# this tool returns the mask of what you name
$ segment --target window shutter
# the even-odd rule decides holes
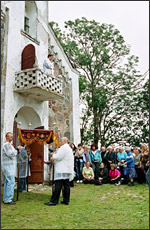
[[[22,67],[21,69],[23,70],[32,68],[35,66],[33,66],[35,62],[35,47],[33,45],[29,44],[30,45],[27,45],[24,49],[22,53]]]

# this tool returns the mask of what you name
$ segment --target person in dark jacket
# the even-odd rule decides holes
[[[106,162],[105,158],[106,154],[106,148],[105,147],[101,147],[101,151],[100,154],[101,152],[102,161],[105,165]]]
[[[112,151],[112,147],[110,146],[107,148],[108,152],[106,154],[106,166],[109,172],[110,168],[110,164],[115,164],[116,162],[116,155],[114,151]]]
[[[101,180],[102,184],[104,184],[108,183],[108,170],[105,166],[103,162],[100,164],[100,170],[99,177],[100,175],[99,180],[100,182]]]

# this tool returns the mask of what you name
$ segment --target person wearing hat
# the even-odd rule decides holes
[[[131,152],[131,148],[129,147],[127,147],[125,148],[127,155],[125,164],[127,165],[128,175],[130,179],[130,181],[131,183],[127,185],[130,186],[134,186],[134,178],[138,177],[137,176],[135,169],[134,157],[133,156]]]

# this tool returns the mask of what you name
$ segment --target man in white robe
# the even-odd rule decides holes
[[[55,168],[54,176],[55,184],[55,189],[49,203],[44,203],[49,206],[55,205],[58,204],[59,199],[62,186],[64,186],[63,201],[60,203],[68,205],[70,200],[70,186],[69,181],[72,181],[74,177],[74,157],[72,151],[72,150],[67,142],[68,142],[68,139],[66,137],[62,137],[64,138],[61,138],[61,146],[58,150],[57,153],[53,153],[51,159],[52,162],[54,162]]]
[[[5,177],[4,186],[3,197],[3,201],[5,204],[9,204],[13,205],[17,202],[13,201],[15,183],[15,179],[17,166],[16,163],[17,163],[16,158],[17,160],[17,150],[13,147],[11,143],[13,139],[13,135],[11,132],[7,132],[9,133],[6,133],[6,141],[3,146],[2,149],[1,155],[2,159],[2,171]],[[18,146],[20,152],[20,145],[19,147]]]

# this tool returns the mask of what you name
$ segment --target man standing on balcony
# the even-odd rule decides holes
[[[49,206],[56,205],[57,205],[59,200],[60,194],[62,187],[63,186],[64,186],[63,199],[62,204],[68,205],[70,200],[70,186],[69,181],[72,181],[74,177],[74,157],[71,149],[68,143],[68,139],[66,137],[62,137],[64,138],[61,138],[61,146],[58,150],[57,153],[53,153],[51,158],[51,162],[55,164],[55,171],[54,175],[55,185],[55,189],[50,200],[50,202],[44,204]]]
[[[43,67],[43,71],[51,75],[54,74],[54,68],[53,59],[53,55],[51,54],[49,54],[47,58],[44,60]]]

